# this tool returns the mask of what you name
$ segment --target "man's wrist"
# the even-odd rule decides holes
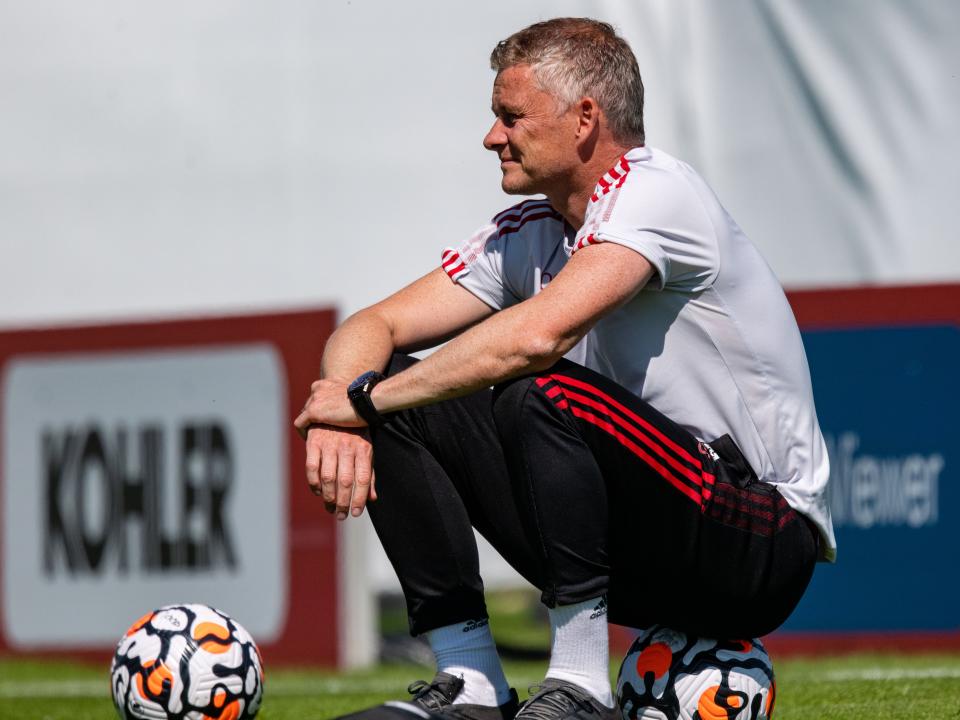
[[[352,407],[359,417],[365,421],[370,427],[377,427],[386,423],[386,418],[379,413],[372,401],[371,394],[374,387],[387,378],[383,374],[376,371],[369,371],[360,375],[348,386],[347,395]]]

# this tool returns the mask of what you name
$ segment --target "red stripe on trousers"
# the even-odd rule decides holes
[[[706,473],[699,474],[684,465],[648,436],[644,434],[634,426],[618,415],[611,413],[608,407],[599,402],[579,393],[566,390],[565,394],[568,399],[577,401],[601,412],[652,450],[677,471],[684,475],[698,486],[702,486],[708,475],[712,484],[713,476]]]
[[[715,521],[725,525],[758,535],[765,536],[769,535],[770,527],[768,523],[761,527],[749,517],[740,515],[732,517],[726,517],[721,513],[708,511],[708,515]]]
[[[592,385],[567,376],[559,375],[551,375],[550,377],[563,384],[569,385],[590,392],[621,412],[653,435],[678,455],[687,460],[698,468],[702,468],[701,462],[651,424],[622,404]]]
[[[731,489],[724,488],[724,494],[731,495],[735,497],[741,497],[741,493],[746,493],[751,503],[757,506],[765,506],[770,508],[774,508],[774,503],[773,498],[760,494],[748,494],[746,489],[738,488],[729,488]],[[721,491],[718,487],[718,493]]]
[[[555,385],[555,386],[546,391],[547,397],[552,399],[559,394],[563,393],[563,389],[559,385]]]
[[[573,405],[569,410],[576,416],[604,430],[618,440],[621,444],[632,452],[676,488],[685,494],[698,505],[702,505],[701,495],[675,476],[665,467],[658,462],[638,445],[625,435],[617,430],[612,424],[594,415]]]
[[[732,497],[718,492],[714,497],[714,504],[739,510],[743,514],[764,521],[771,524],[775,519],[775,514],[771,511],[757,509],[751,508],[739,502],[736,496]]]
[[[778,530],[782,530],[788,522],[794,518],[794,516],[799,515],[799,513],[791,508],[788,512],[781,516],[778,522]]]

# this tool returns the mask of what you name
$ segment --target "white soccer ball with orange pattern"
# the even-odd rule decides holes
[[[721,641],[690,636],[663,626],[654,626],[642,631],[631,646],[621,666],[617,683],[617,700],[624,720],[770,720],[773,714],[776,690],[772,663],[760,640]]]
[[[227,614],[205,605],[189,604],[167,606],[146,614],[134,623],[117,645],[111,668],[111,691],[118,713],[123,720],[247,720],[255,717],[260,706],[263,690],[263,664],[258,648],[249,633]]]

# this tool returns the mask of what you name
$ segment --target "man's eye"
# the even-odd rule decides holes
[[[517,120],[517,116],[511,113],[503,113],[501,116],[501,120],[506,127],[513,127]]]

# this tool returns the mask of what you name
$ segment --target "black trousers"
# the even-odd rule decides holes
[[[660,623],[698,635],[727,638],[757,637],[773,630],[787,618],[809,583],[819,550],[816,530],[787,504],[774,486],[759,481],[727,435],[707,445],[625,389],[600,374],[563,359],[550,369],[462,398],[395,413],[373,435],[378,501],[367,506],[375,528],[405,593],[412,635],[469,619],[487,617],[472,526],[528,581],[538,588],[547,607],[572,604],[607,593],[609,621],[635,628]],[[400,355],[394,357],[387,373],[398,372],[416,361]]]

